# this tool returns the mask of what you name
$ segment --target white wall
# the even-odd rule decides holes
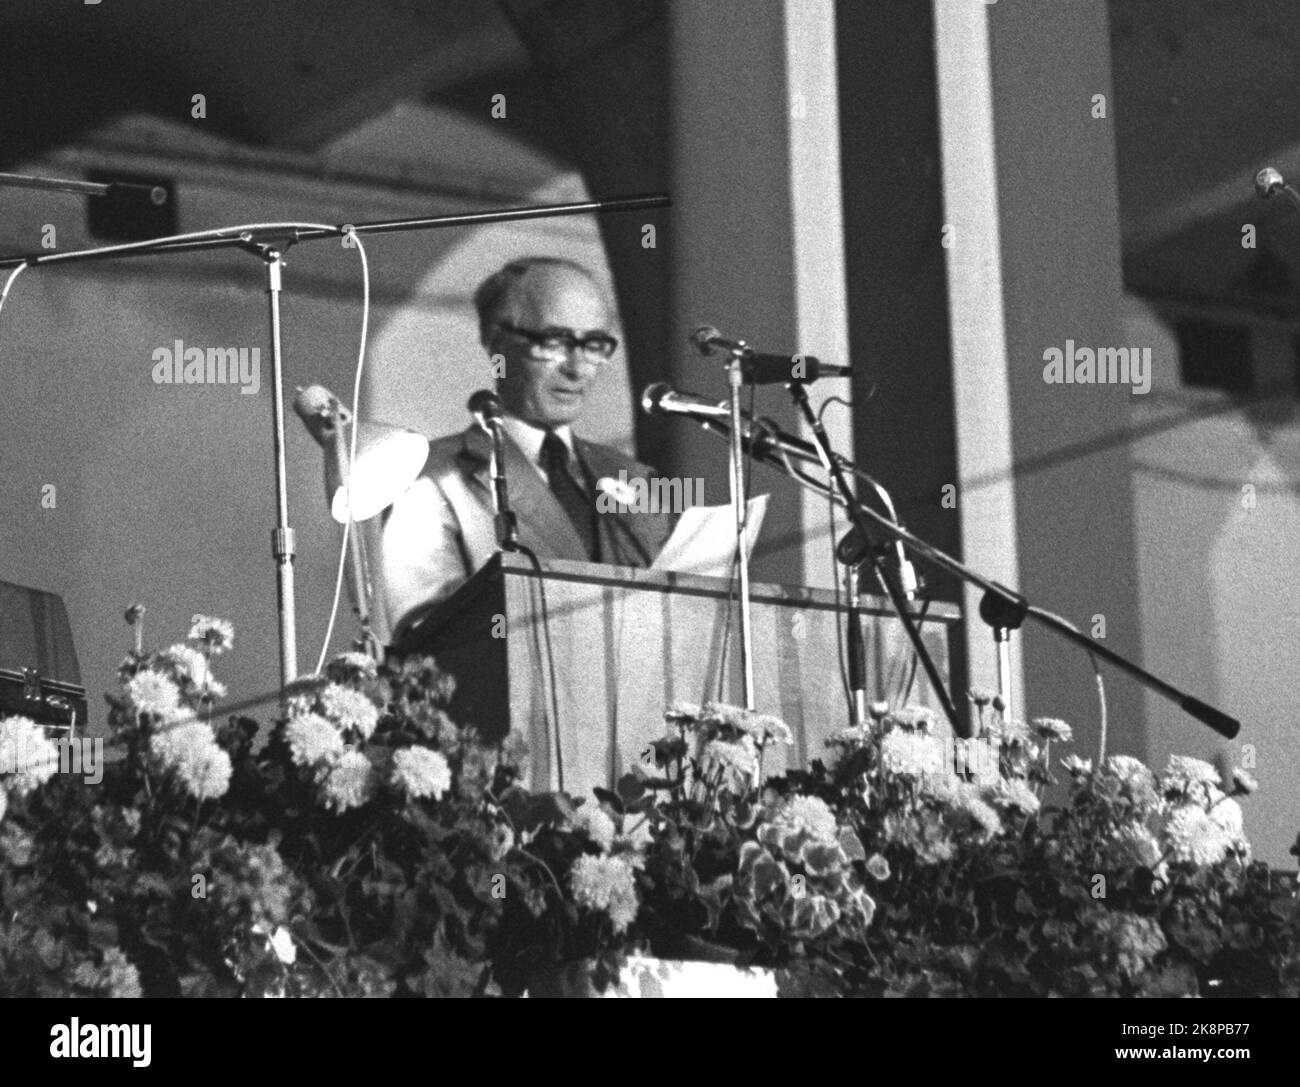
[[[1300,424],[1295,400],[1273,401],[1253,411],[1242,410],[1225,392],[1180,387],[1178,343],[1172,330],[1139,299],[1125,301],[1125,330],[1130,344],[1153,347],[1153,383],[1149,395],[1133,397],[1129,411],[1145,665],[1162,677],[1241,720],[1243,729],[1236,741],[1227,742],[1162,699],[1147,696],[1148,756],[1159,767],[1171,753],[1197,755],[1227,768],[1255,758],[1260,791],[1245,803],[1247,833],[1259,856],[1277,866],[1292,866],[1288,851],[1300,829],[1300,793],[1294,777],[1300,758],[1295,682],[1300,669]]]

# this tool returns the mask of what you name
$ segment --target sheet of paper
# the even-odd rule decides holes
[[[730,577],[735,543],[735,525],[732,508],[729,504],[720,506],[691,506],[684,511],[668,541],[650,569],[719,577]],[[746,554],[751,556],[764,518],[769,496],[765,494],[751,498],[748,503],[744,536]]]

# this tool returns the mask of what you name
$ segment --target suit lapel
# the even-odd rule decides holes
[[[521,543],[542,557],[587,561],[586,550],[574,527],[538,472],[507,433],[504,442],[506,477],[510,504],[516,515]],[[478,426],[466,429],[461,457],[464,470],[482,490],[482,498],[490,512],[492,505],[490,467],[490,439]]]
[[[602,531],[603,553],[608,561],[617,560],[629,565],[649,566],[665,540],[662,517],[645,515],[633,516],[612,511],[596,519]],[[593,484],[605,476],[618,482],[621,471],[628,478],[649,475],[649,469],[615,450],[576,439],[580,455],[590,472]],[[633,540],[629,540],[611,523],[614,518]]]

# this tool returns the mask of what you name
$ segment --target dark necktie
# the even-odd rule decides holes
[[[577,483],[569,469],[569,451],[563,440],[554,431],[548,430],[542,444],[539,462],[547,476],[549,488],[569,518],[583,543],[588,558],[597,561],[596,544],[597,539],[594,521],[594,507],[588,496]]]

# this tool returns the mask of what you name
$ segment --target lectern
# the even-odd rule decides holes
[[[725,579],[560,560],[531,561],[520,554],[498,554],[455,593],[399,639],[394,654],[428,653],[458,681],[450,712],[458,722],[475,725],[484,739],[497,741],[513,730],[528,741],[533,789],[563,788],[576,797],[589,795],[593,786],[610,787],[664,730],[663,711],[676,702],[741,701],[737,643],[733,585]],[[755,583],[752,592],[756,710],[780,716],[791,728],[795,743],[765,759],[765,773],[779,773],[824,755],[826,738],[851,722],[838,660],[842,619],[832,592]],[[938,707],[902,628],[883,599],[864,597],[861,605],[874,699],[899,700],[910,683],[908,702]],[[946,679],[950,641],[961,613],[955,605],[934,602],[924,613],[920,629]]]

